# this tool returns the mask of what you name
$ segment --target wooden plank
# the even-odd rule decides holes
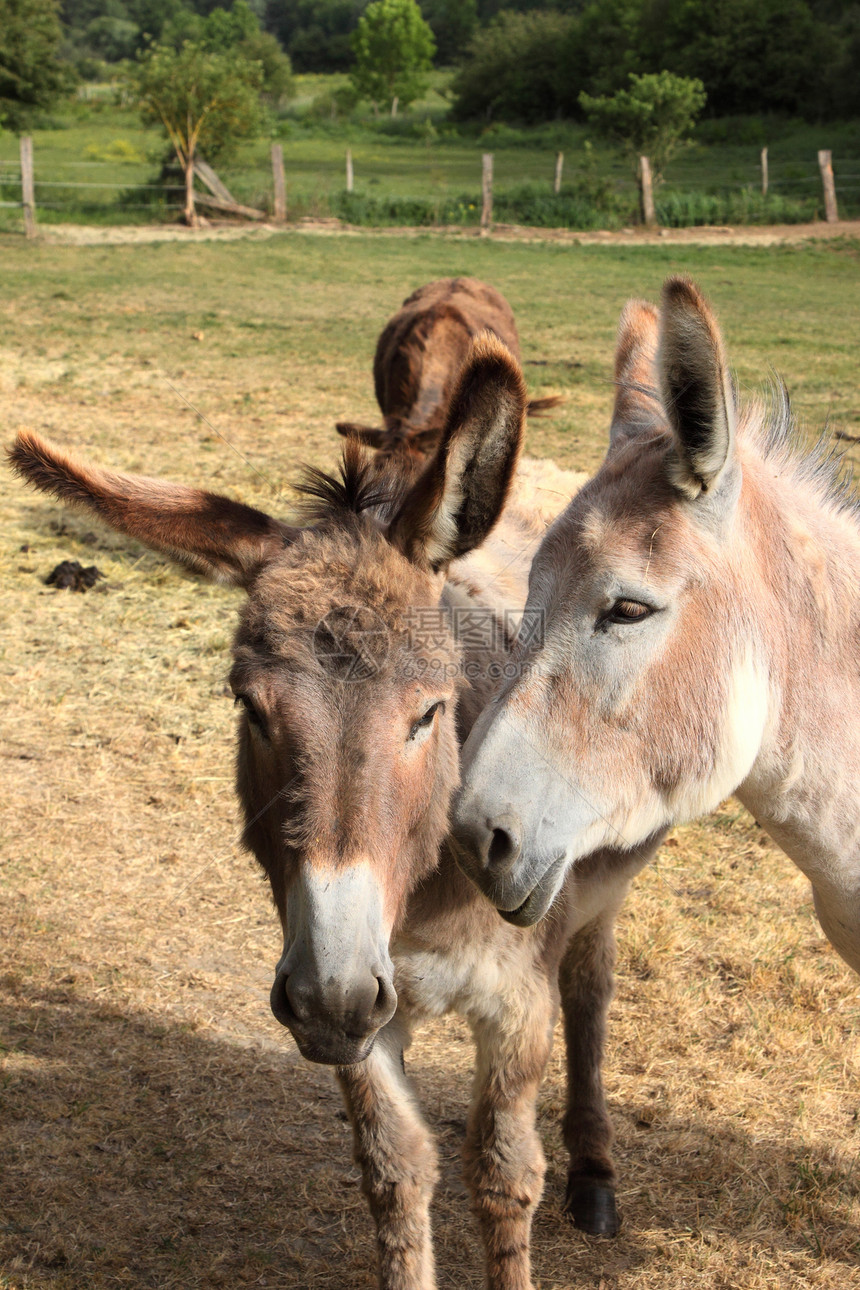
[[[354,175],[352,154],[350,148],[347,148],[346,155],[346,191],[350,194],[354,189]]]
[[[23,211],[24,217],[25,234],[27,238],[34,238],[37,232],[34,187],[33,147],[31,136],[20,136],[20,155]]]
[[[554,193],[559,194],[561,189],[564,158],[564,152],[558,151],[556,159],[554,185]]]
[[[199,157],[194,160],[194,173],[216,198],[224,202],[236,204],[235,199],[210,165]]]
[[[274,216],[277,221],[285,222],[287,214],[286,189],[282,145],[278,143],[272,143],[271,155],[273,174],[274,196]]]
[[[252,208],[247,207],[232,201],[228,202],[207,194],[195,193],[195,203],[229,214],[255,220],[264,220],[266,216],[265,212]]]

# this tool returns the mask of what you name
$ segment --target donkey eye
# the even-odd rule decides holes
[[[420,718],[414,722],[410,730],[410,739],[414,738],[420,730],[429,727],[432,723],[437,713],[444,710],[444,702],[436,702],[430,706]]]
[[[646,604],[626,599],[617,600],[605,615],[603,621],[621,624],[630,624],[639,622],[651,615],[654,611],[652,607]]]
[[[249,696],[245,694],[240,693],[235,696],[235,704],[243,706],[246,716],[250,723],[258,728],[265,733],[265,723],[262,716]]]

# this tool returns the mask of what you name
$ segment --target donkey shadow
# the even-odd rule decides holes
[[[9,973],[0,980],[0,1041],[4,1049],[0,1152],[5,1163],[0,1179],[0,1279],[64,1290],[139,1287],[277,1286],[294,1290],[372,1287],[375,1282],[372,1226],[351,1160],[351,1134],[331,1074],[302,1060],[285,1034],[283,1046],[243,1046],[199,1033],[176,1020],[105,1006],[78,996],[72,981],[38,991]],[[660,1259],[661,1245],[653,1240],[653,1161],[638,1159],[625,1121],[619,1128],[619,1157],[624,1176],[646,1184],[625,1207],[627,1226],[614,1242],[587,1240],[560,1213],[565,1180],[563,1156],[554,1161],[550,1139],[559,1132],[545,1108],[541,1124],[551,1157],[546,1192],[534,1230],[535,1278],[544,1290],[598,1282]],[[430,1081],[423,1060],[411,1064],[430,1121],[439,1137],[443,1171],[435,1211],[439,1285],[475,1290],[482,1284],[482,1264],[457,1161],[469,1085],[437,1049]],[[672,1216],[660,1222],[666,1244],[684,1237],[718,1249],[736,1223],[734,1243],[752,1263],[775,1246],[804,1251],[805,1233],[746,1228],[724,1199],[712,1231],[706,1206],[694,1231],[689,1218],[700,1201],[701,1179],[684,1181],[685,1160],[663,1153],[662,1164],[676,1195]],[[735,1125],[723,1125],[724,1141],[706,1135],[716,1155],[744,1159],[746,1171],[775,1197],[805,1151],[796,1143],[757,1145]],[[833,1169],[805,1153],[809,1171]],[[854,1263],[845,1240],[846,1281]]]

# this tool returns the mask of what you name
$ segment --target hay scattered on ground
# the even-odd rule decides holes
[[[285,1290],[330,1290],[373,1285],[373,1242],[332,1074],[304,1063],[268,1011],[268,988],[281,943],[267,892],[237,845],[231,768],[234,719],[224,681],[237,594],[183,577],[154,556],[6,480],[0,558],[3,825],[0,877],[0,1285],[12,1290],[277,1286]],[[550,1168],[533,1240],[540,1290],[785,1290],[860,1286],[860,1021],[860,986],[817,931],[805,882],[739,807],[729,802],[711,822],[679,830],[638,884],[621,920],[619,980],[606,1065],[625,1227],[616,1242],[589,1241],[561,1216],[565,1164],[558,1133],[564,1093],[562,1048],[557,1044],[539,1105]],[[165,310],[171,281],[155,265],[144,287],[113,297],[94,269],[72,304],[21,292],[16,336],[0,357],[6,426],[30,425],[113,464],[192,480],[265,505],[296,455],[331,461],[334,418],[353,400],[368,404],[369,375],[355,354],[311,353],[284,393],[264,328],[239,360],[230,359],[233,336],[193,368],[193,401],[265,475],[255,476],[196,416],[165,395],[166,352],[179,335],[156,323],[156,368],[123,356],[116,329],[153,326],[146,309]],[[481,1265],[457,1165],[473,1057],[462,1025],[448,1021],[423,1031],[407,1060],[441,1144],[445,1170],[435,1211],[441,1286],[478,1290]],[[66,558],[99,566],[107,576],[84,596],[48,589],[41,578]],[[56,331],[56,308],[64,308],[82,330]],[[583,396],[608,402],[607,390],[587,384]],[[311,305],[325,318],[322,292]]]

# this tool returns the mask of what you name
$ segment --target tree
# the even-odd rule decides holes
[[[376,105],[381,101],[390,101],[392,116],[396,115],[398,103],[406,105],[421,95],[426,86],[426,79],[422,74],[430,70],[435,49],[435,43],[431,29],[425,21],[415,0],[375,0],[360,19],[351,40],[355,63],[350,75],[358,93]]]
[[[474,33],[478,21],[477,0],[421,0],[421,11],[432,31],[437,47],[436,51],[437,63],[444,66],[459,62]]]
[[[235,0],[230,9],[214,8],[205,18],[185,9],[166,24],[159,43],[173,46],[178,51],[187,40],[210,52],[242,56],[249,61],[260,64],[264,99],[276,106],[293,94],[293,83],[291,63],[275,36],[261,30],[259,19],[246,0]]]
[[[0,125],[19,132],[26,128],[27,120],[35,110],[49,108],[70,86],[69,72],[58,60],[58,51],[62,37],[58,0],[0,0]]]
[[[210,157],[222,155],[239,140],[254,134],[260,127],[261,66],[236,53],[211,51],[187,40],[179,51],[164,45],[153,46],[140,62],[137,71],[137,92],[144,122],[160,124],[169,138],[185,176],[186,201],[184,214],[187,223],[193,227],[197,222],[194,198],[194,164],[198,151],[206,151]]]
[[[477,30],[469,46],[468,57],[454,79],[454,115],[460,119],[478,117],[537,122],[557,116],[570,78],[569,61],[564,55],[573,38],[576,22],[568,15],[552,12],[518,13],[504,10],[485,27]]]
[[[579,95],[579,103],[589,120],[605,134],[623,147],[636,163],[641,155],[649,156],[656,181],[660,178],[668,161],[689,134],[706,101],[704,84],[699,79],[679,77],[663,71],[656,74],[629,74],[630,88],[620,90],[613,95],[594,97],[584,92]]]

